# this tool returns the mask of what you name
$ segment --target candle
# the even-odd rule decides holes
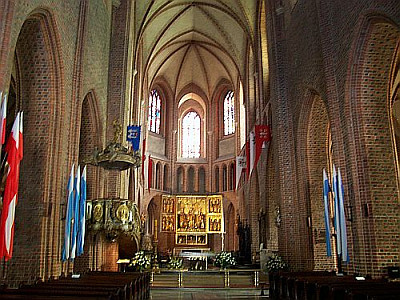
[[[154,239],[157,240],[157,235],[158,231],[157,224],[157,219],[155,219],[154,222]]]

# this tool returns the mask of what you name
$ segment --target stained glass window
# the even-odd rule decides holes
[[[159,93],[155,89],[151,91],[149,99],[149,117],[148,130],[155,133],[159,134],[160,132],[160,125],[161,105],[161,99]]]
[[[224,135],[229,135],[234,133],[235,131],[235,121],[234,100],[234,95],[233,91],[228,91],[225,96],[224,101],[223,107],[224,115]]]
[[[189,111],[184,117],[182,121],[182,157],[187,158],[200,158],[200,140],[201,142],[200,134],[201,130],[200,129],[201,124],[199,115],[193,111]]]

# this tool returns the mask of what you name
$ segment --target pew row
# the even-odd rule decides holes
[[[270,285],[270,292],[269,294],[271,299],[320,300],[389,300],[400,299],[400,282],[389,282],[384,279],[378,279],[358,280],[353,276],[336,276],[336,274],[331,272],[276,272],[269,275]]]
[[[89,272],[81,275],[79,278],[66,277],[55,280],[51,280],[30,285],[22,285],[17,289],[10,289],[4,288],[0,290],[0,299],[21,299],[29,297],[31,299],[98,299],[121,300],[141,300],[148,299],[150,295],[150,277],[149,273],[137,273],[129,272],[125,273],[109,272]]]

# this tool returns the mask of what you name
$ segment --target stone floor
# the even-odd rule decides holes
[[[151,288],[150,299],[171,300],[202,300],[225,299],[269,299],[268,294],[268,290],[264,291],[264,296],[261,295],[260,289],[242,289],[234,288],[236,289],[224,288],[169,288],[159,289]]]

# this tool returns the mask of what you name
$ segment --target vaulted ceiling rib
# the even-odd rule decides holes
[[[139,0],[136,6],[137,12],[144,15],[137,16],[136,28],[140,28],[138,43],[142,50],[141,56],[145,64],[144,69],[149,84],[160,77],[164,78],[177,95],[187,84],[194,84],[202,89],[210,100],[218,81],[226,79],[235,84],[237,78],[244,74],[248,45],[252,45],[253,39],[254,25],[247,20],[255,20],[255,1],[241,0],[210,1],[212,0],[195,1]]]

